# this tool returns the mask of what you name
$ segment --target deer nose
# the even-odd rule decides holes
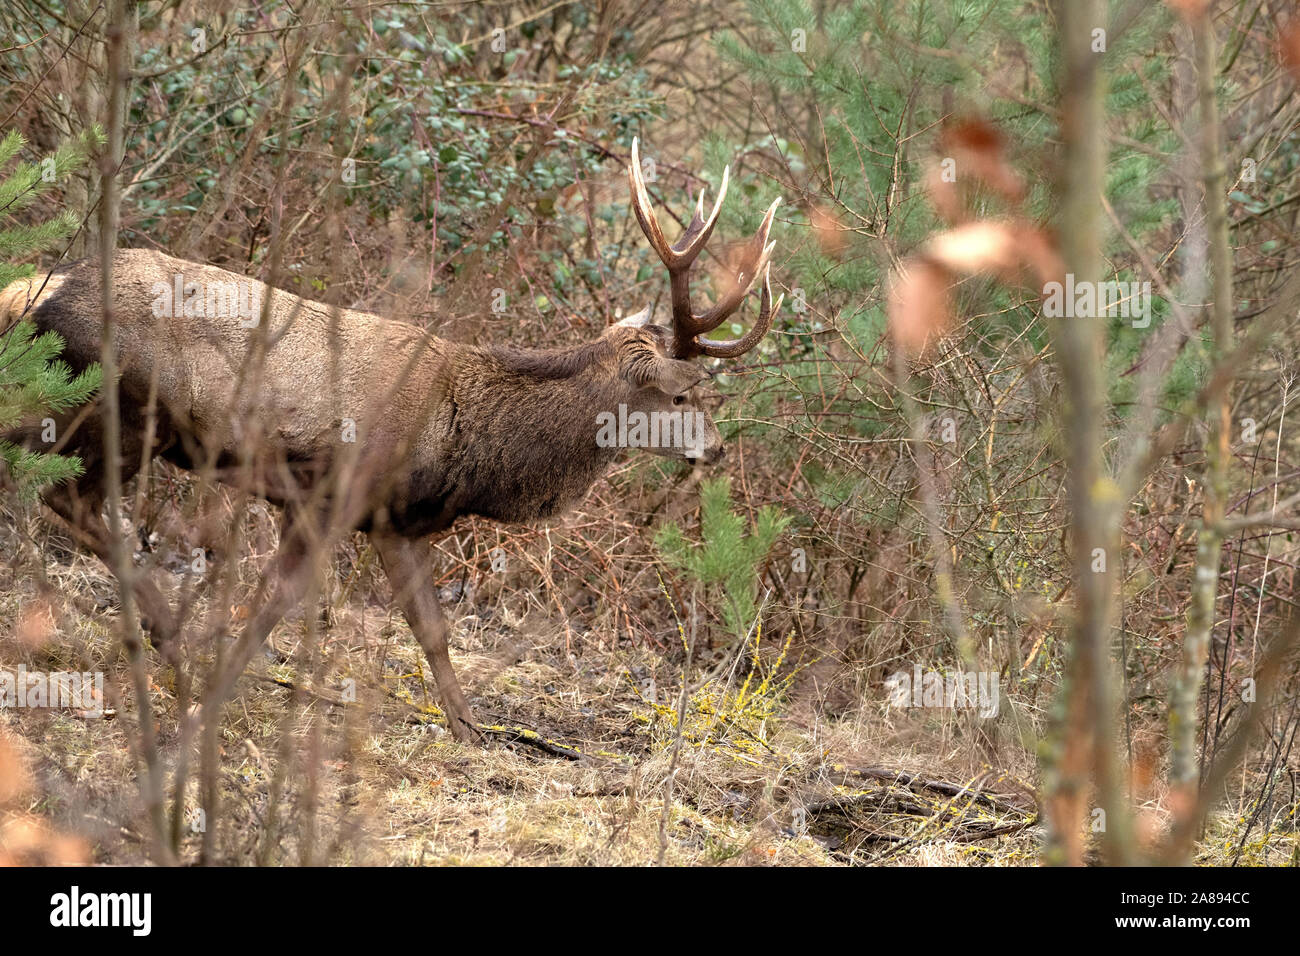
[[[723,459],[726,454],[726,446],[720,444],[708,452],[705,460],[707,464],[715,464]]]

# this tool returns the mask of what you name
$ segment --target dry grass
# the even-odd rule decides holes
[[[222,813],[214,826],[218,862],[237,864],[311,861],[349,864],[610,865],[668,865],[838,865],[879,861],[897,865],[1023,865],[1036,863],[1041,831],[1035,822],[1033,742],[1042,717],[1023,701],[1006,701],[998,719],[978,728],[952,711],[893,711],[870,695],[832,720],[792,688],[801,665],[791,660],[790,643],[764,636],[693,673],[670,815],[661,846],[661,822],[676,721],[682,649],[566,638],[566,629],[515,591],[480,589],[452,605],[455,661],[482,720],[582,751],[570,760],[498,734],[487,748],[463,747],[444,733],[422,673],[423,659],[404,622],[370,585],[352,588],[320,636],[321,682],[303,688],[306,620],[285,620],[240,683],[220,728]],[[6,737],[19,744],[31,776],[18,803],[9,793],[1,849],[40,862],[86,854],[96,863],[131,864],[149,858],[130,730],[135,717],[126,660],[115,648],[112,580],[92,558],[59,548],[59,532],[27,513],[14,518],[56,558],[38,569],[20,560],[5,573],[0,641],[5,667],[106,671],[112,719],[84,719],[57,709],[3,712]],[[173,672],[155,653],[148,666],[163,761],[174,767],[178,719]],[[1218,817],[1198,859],[1222,863],[1246,821]],[[1295,838],[1256,829],[1248,862],[1280,862],[1295,853]],[[55,623],[37,647],[18,633],[35,605],[48,606]],[[914,772],[917,782],[871,778],[846,767]],[[182,861],[196,862],[202,837],[188,832]],[[186,795],[187,824],[200,802],[193,779]],[[355,681],[355,702],[339,703],[348,679]],[[5,543],[22,552],[19,532],[9,532]],[[1160,797],[1146,822],[1159,829]]]

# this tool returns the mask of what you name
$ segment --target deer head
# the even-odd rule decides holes
[[[718,195],[707,218],[704,214],[704,193],[701,189],[693,217],[677,242],[669,245],[656,219],[641,171],[638,139],[633,140],[629,172],[632,206],[642,230],[667,269],[670,283],[672,323],[671,329],[651,323],[649,308],[621,321],[606,334],[616,337],[623,379],[635,390],[627,407],[652,414],[662,412],[696,416],[704,425],[698,440],[683,447],[671,444],[648,447],[652,453],[714,462],[722,456],[725,447],[711,417],[723,400],[710,388],[701,384],[711,374],[691,360],[698,357],[735,358],[753,349],[770,328],[773,314],[779,311],[783,296],[772,302],[769,259],[776,243],[767,241],[779,198],[769,206],[760,226],[731,268],[727,286],[713,306],[696,313],[690,291],[690,269],[712,233],[725,198],[730,170],[725,167]],[[736,313],[761,273],[762,281],[759,313],[749,332],[736,340],[720,341],[702,337]]]

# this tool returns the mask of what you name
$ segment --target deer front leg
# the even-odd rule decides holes
[[[395,598],[428,660],[436,686],[436,693],[447,718],[448,728],[457,740],[470,743],[482,740],[471,710],[457,680],[448,651],[448,627],[437,599],[432,573],[432,548],[426,539],[410,540],[391,535],[374,533],[371,537],[393,589]]]
[[[315,562],[324,546],[324,537],[309,524],[310,517],[298,514],[290,507],[286,507],[282,521],[280,545],[263,575],[263,584],[253,601],[255,609],[226,661],[224,668],[209,684],[204,696],[204,719],[214,719],[232,692],[237,681],[276,625],[301,601],[315,572]]]

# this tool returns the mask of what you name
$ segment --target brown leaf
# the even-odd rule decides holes
[[[34,816],[24,814],[0,823],[0,866],[65,866],[86,865],[89,861],[89,849],[85,841],[58,833]]]
[[[944,128],[941,135],[941,142],[950,150],[961,150],[993,156],[1000,156],[1004,146],[1004,140],[999,130],[988,122],[977,118],[968,118],[953,122]]]
[[[837,217],[830,211],[821,207],[814,206],[811,211],[810,218],[813,233],[823,252],[830,258],[838,258],[846,244],[846,231]]]
[[[1166,0],[1166,4],[1185,21],[1190,23],[1198,21],[1204,16],[1210,4],[1210,0]]]
[[[15,749],[8,740],[0,735],[0,808],[17,799],[27,788],[27,778],[21,761]]]
[[[940,265],[927,259],[915,259],[907,262],[893,278],[889,294],[888,317],[892,335],[899,346],[914,354],[920,354],[931,337],[941,334],[951,321],[951,307],[949,291],[952,275]]]
[[[997,275],[1004,281],[1020,281],[1026,269],[1037,279],[1039,291],[1048,282],[1059,278],[1065,270],[1051,234],[1019,218],[1007,221],[979,221],[962,224],[933,236],[918,255],[907,261],[893,279],[889,299],[889,321],[895,340],[914,354],[922,352],[931,336],[942,334],[953,318],[949,290],[956,276],[986,273]]]
[[[980,181],[1009,202],[1019,202],[1024,193],[1023,181],[1006,160],[1004,139],[998,129],[982,119],[966,119],[948,125],[941,134],[939,142],[940,153],[955,160],[958,182]]]
[[[941,219],[952,226],[967,220],[961,193],[956,182],[945,180],[942,167],[936,162],[931,162],[925,173],[923,184],[933,206]]]
[[[955,227],[933,237],[925,248],[925,256],[951,272],[966,274],[990,271],[1008,275],[1017,271],[1021,260],[1017,239],[1017,231],[1010,223],[990,221],[978,221]]]
[[[41,598],[28,603],[19,613],[18,622],[14,632],[19,643],[30,649],[38,649],[47,644],[56,634],[56,620],[53,606],[48,600]]]
[[[1300,17],[1294,17],[1282,25],[1279,34],[1279,57],[1283,66],[1292,74],[1293,78],[1300,80]]]
[[[1040,288],[1053,281],[1061,281],[1065,273],[1065,266],[1060,254],[1054,237],[1044,230],[1024,223],[1018,230],[1017,243],[1021,250],[1022,259],[1035,276]]]

